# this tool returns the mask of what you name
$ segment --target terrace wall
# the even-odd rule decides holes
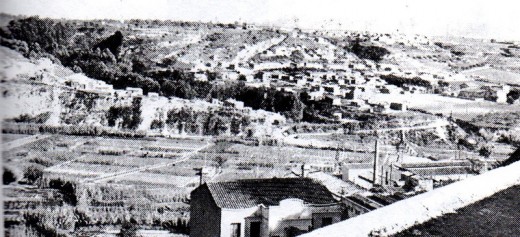
[[[463,180],[408,199],[403,200],[390,205],[339,223],[331,225],[304,235],[304,237],[323,236],[344,236],[347,232],[349,236],[386,236],[394,234],[413,226],[454,211],[490,196],[500,191],[515,185],[520,184],[520,160],[508,166],[495,169],[486,173]]]

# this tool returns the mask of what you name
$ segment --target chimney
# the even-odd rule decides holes
[[[380,184],[380,179],[381,175],[379,174],[380,170],[379,165],[380,167],[379,154],[379,143],[378,139],[376,139],[375,144],[375,153],[374,157],[373,174],[373,185]]]

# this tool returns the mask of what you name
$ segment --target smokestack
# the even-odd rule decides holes
[[[196,171],[196,175],[200,176],[199,177],[199,186],[203,184],[203,178],[204,172],[203,167],[199,168],[194,168],[192,169]]]
[[[380,172],[379,165],[380,167],[379,160],[379,143],[378,139],[376,139],[375,144],[375,153],[374,157],[373,174],[373,184],[380,184],[380,180],[379,180],[381,176],[379,173]]]

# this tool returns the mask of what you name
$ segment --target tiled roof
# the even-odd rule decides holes
[[[414,168],[422,168],[433,167],[431,168],[440,167],[453,167],[458,166],[471,167],[471,162],[468,160],[463,160],[459,161],[453,161],[445,162],[441,161],[435,162],[412,163],[404,163],[400,165],[403,168],[411,169]]]
[[[345,197],[345,199],[349,200],[369,210],[374,210],[383,205],[380,205],[382,204],[376,203],[372,200],[368,199],[365,197],[358,195],[352,195],[354,196]]]
[[[427,176],[446,175],[452,175],[469,174],[473,174],[472,168],[468,167],[464,167],[456,166],[454,167],[442,167],[422,168],[418,168],[408,169],[415,174],[422,176]]]
[[[231,182],[219,182],[206,184],[217,206],[224,208],[236,209],[253,207],[262,204],[267,206],[272,205],[278,205],[281,200],[292,198],[298,198],[309,204],[327,204],[336,202],[331,193],[326,187],[316,181],[306,178],[275,178],[271,179],[251,179],[239,180]]]

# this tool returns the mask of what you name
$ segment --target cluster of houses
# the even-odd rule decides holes
[[[451,159],[440,161],[436,161],[426,158],[409,156],[402,153],[396,155],[380,152],[378,141],[376,141],[374,156],[372,162],[364,163],[342,163],[342,179],[356,184],[367,189],[373,188],[376,186],[399,187],[415,191],[428,191],[433,189],[435,183],[439,183],[449,181],[458,181],[477,174],[487,171],[488,167],[477,162],[466,159]]]
[[[389,85],[372,73],[363,73],[359,71],[335,70],[331,70],[327,71],[323,70],[310,71],[294,76],[286,73],[280,70],[267,71],[255,79],[257,83],[283,91],[291,93],[307,93],[309,100],[325,103],[335,107],[352,110],[372,112],[407,111],[408,104],[402,101],[379,103],[372,102],[372,96],[379,94],[395,94],[416,93],[425,92],[424,88],[418,87],[401,88],[393,85]],[[338,115],[338,120],[342,117]]]
[[[508,98],[508,94],[511,90],[511,86],[507,85],[501,85],[491,86],[485,85],[483,86],[479,85],[470,87],[466,83],[460,86],[461,88],[457,96],[460,98],[477,101],[481,101],[486,100],[495,102],[500,103],[507,103]]]

